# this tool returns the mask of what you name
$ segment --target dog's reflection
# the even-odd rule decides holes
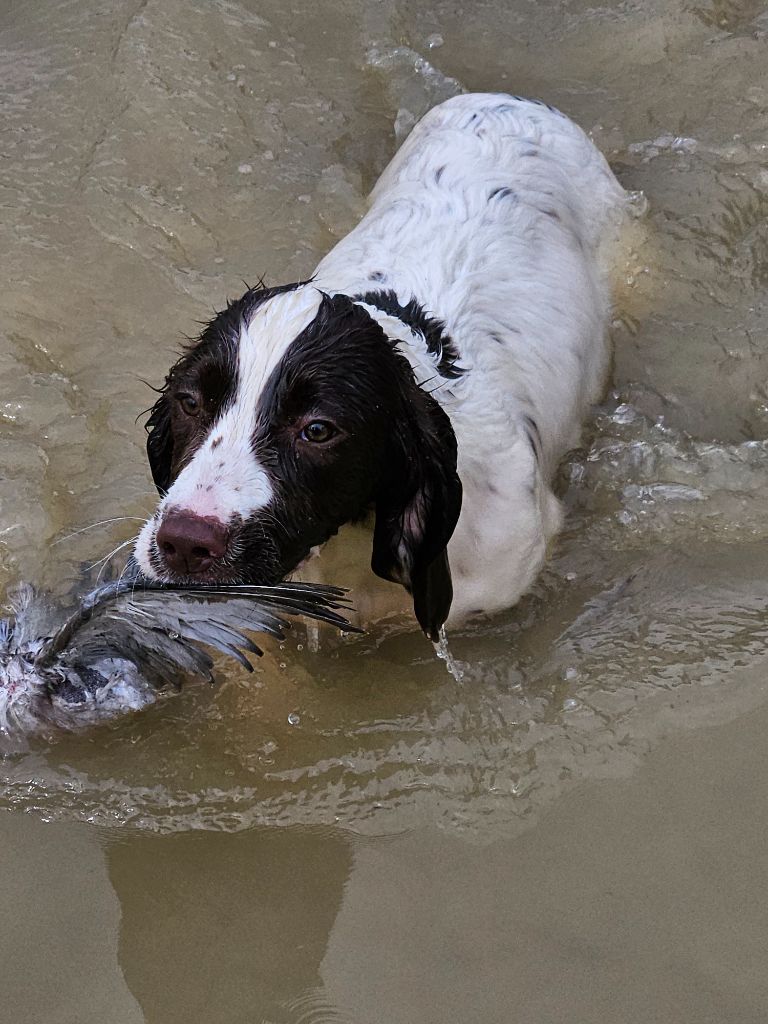
[[[318,971],[338,911],[352,859],[350,844],[336,832],[321,829],[275,828],[236,833],[195,832],[165,836],[135,835],[107,849],[109,875],[122,907],[119,958],[126,982],[143,1010],[147,1024],[174,1024],[178,1021],[238,1022],[285,1019],[286,1008],[303,994],[320,986]]]

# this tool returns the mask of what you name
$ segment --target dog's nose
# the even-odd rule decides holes
[[[181,510],[172,511],[165,515],[157,532],[156,540],[158,548],[167,566],[172,572],[184,575],[193,575],[203,573],[216,561],[224,556],[227,550],[228,532],[226,526],[217,519],[198,516],[192,513]]]

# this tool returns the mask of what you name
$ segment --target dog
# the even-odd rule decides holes
[[[436,106],[421,119],[378,181],[363,220],[323,259],[309,281],[251,289],[216,315],[170,371],[146,423],[148,462],[162,501],[137,538],[134,553],[142,572],[151,579],[184,584],[276,583],[292,573],[343,526],[373,514],[371,570],[409,592],[418,624],[435,641],[443,625],[513,606],[537,577],[562,518],[551,480],[564,453],[577,444],[590,406],[600,398],[608,372],[610,293],[602,252],[606,239],[616,237],[628,205],[626,194],[589,138],[565,115],[544,103],[502,94],[463,94]]]

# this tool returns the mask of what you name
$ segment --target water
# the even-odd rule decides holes
[[[438,642],[433,644],[436,656],[445,663],[446,668],[449,674],[454,678],[457,683],[461,683],[464,676],[464,672],[454,657],[450,649],[445,626],[441,626],[439,633],[439,638]]]
[[[154,501],[136,419],[187,333],[247,280],[299,278],[358,219],[366,192],[411,124],[429,105],[459,90],[503,88],[548,99],[589,129],[626,187],[649,201],[618,279],[613,386],[584,445],[561,470],[568,525],[535,592],[509,614],[449,638],[463,675],[460,687],[424,639],[390,618],[364,638],[300,634],[266,656],[254,678],[225,670],[218,688],[194,687],[147,713],[81,737],[67,737],[0,764],[0,843],[6,880],[0,967],[6,1010],[18,1019],[54,1021],[315,1021],[394,1022],[522,1019],[764,1021],[765,1008],[762,844],[766,821],[761,751],[766,715],[768,424],[768,87],[764,78],[768,6],[762,2],[510,3],[303,2],[191,0],[35,0],[0,11],[3,111],[0,328],[0,591],[22,576],[58,586],[136,532],[133,520],[54,542],[102,518],[149,515]],[[363,542],[355,535],[337,546],[342,583],[345,556]]]

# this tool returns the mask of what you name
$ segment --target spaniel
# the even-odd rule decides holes
[[[418,124],[376,184],[364,219],[324,258],[309,281],[251,289],[214,318],[170,371],[148,421],[147,452],[161,503],[138,537],[134,553],[145,576],[174,583],[273,583],[283,579],[344,526],[372,514],[372,572],[407,589],[423,632],[435,640],[443,623],[510,607],[529,588],[562,521],[551,479],[563,454],[578,442],[583,421],[604,387],[609,361],[607,330],[610,300],[602,243],[617,235],[627,207],[627,197],[593,143],[564,114],[542,103],[501,94],[465,94],[434,107]]]

